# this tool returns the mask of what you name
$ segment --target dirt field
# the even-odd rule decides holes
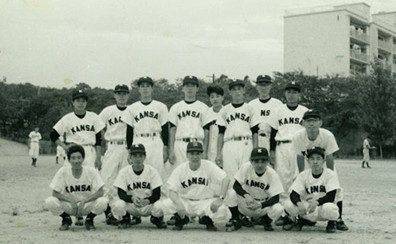
[[[93,231],[87,231],[82,227],[77,227],[73,225],[70,231],[63,232],[57,231],[60,224],[60,217],[54,216],[43,208],[43,200],[50,195],[51,191],[48,186],[53,176],[60,166],[55,164],[55,156],[44,156],[39,158],[37,168],[33,168],[25,146],[0,139],[0,239],[0,243],[55,243],[59,244],[82,243],[143,243],[243,243],[335,243],[396,243],[396,161],[372,161],[372,169],[361,169],[359,161],[347,160],[337,160],[336,163],[341,183],[345,190],[344,211],[344,218],[351,231],[328,234],[324,232],[326,223],[319,223],[314,227],[304,227],[300,233],[282,231],[280,227],[276,227],[274,232],[269,233],[263,231],[261,226],[257,226],[252,229],[244,228],[236,232],[230,233],[225,232],[223,225],[218,225],[220,230],[215,233],[209,233],[196,223],[188,224],[183,231],[177,232],[170,230],[158,230],[150,224],[148,218],[144,218],[142,224],[127,230],[120,230],[115,227],[107,226],[103,215],[96,218],[95,222],[97,229]]]

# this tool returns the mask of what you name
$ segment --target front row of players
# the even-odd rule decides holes
[[[215,222],[226,222],[226,231],[233,231],[241,228],[240,214],[251,217],[255,222],[263,225],[265,231],[273,231],[272,221],[278,219],[284,211],[292,221],[283,226],[283,230],[291,230],[300,231],[304,225],[313,225],[318,221],[328,221],[326,232],[333,233],[336,229],[336,221],[339,216],[338,208],[335,203],[336,195],[341,191],[337,175],[331,170],[324,167],[325,159],[325,153],[324,149],[317,147],[307,150],[306,154],[310,168],[300,173],[291,186],[289,199],[284,202],[280,202],[280,194],[284,192],[279,176],[269,165],[269,155],[267,149],[259,147],[252,150],[249,162],[241,166],[239,170],[233,179],[229,179],[224,171],[213,162],[203,159],[203,145],[199,142],[190,142],[187,146],[187,154],[188,162],[180,165],[173,171],[167,183],[168,197],[160,200],[162,181],[160,176],[156,169],[145,163],[146,153],[143,144],[136,144],[131,147],[129,160],[131,164],[120,171],[114,183],[118,193],[118,198],[110,202],[112,214],[119,222],[119,228],[128,228],[131,222],[131,216],[151,216],[151,222],[159,229],[167,227],[163,220],[164,215],[173,215],[175,219],[174,230],[182,230],[184,225],[190,222],[189,218],[199,217],[199,223],[205,225],[208,231],[216,231]],[[70,163],[70,167],[63,167],[57,172],[50,185],[53,190],[53,195],[45,200],[46,207],[54,214],[62,217],[62,224],[59,230],[67,230],[72,223],[71,215],[78,217],[86,216],[85,226],[88,230],[95,229],[94,222],[95,216],[103,213],[106,209],[109,201],[104,195],[104,183],[99,174],[94,168],[82,166],[85,156],[84,147],[77,145],[73,145],[68,149],[67,157]]]

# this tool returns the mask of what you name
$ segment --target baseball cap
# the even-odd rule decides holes
[[[209,86],[207,89],[207,94],[209,97],[211,93],[215,93],[220,95],[222,96],[224,95],[224,91],[223,88],[217,85],[213,85],[215,86]]]
[[[152,87],[154,84],[154,83],[152,79],[153,78],[151,78],[147,76],[148,77],[142,77],[138,79],[137,84],[139,86],[143,83],[147,83],[151,85]]]
[[[187,146],[187,152],[203,152],[203,147],[202,143],[198,142],[189,142]]]
[[[317,111],[313,109],[309,109],[309,110],[305,112],[303,116],[303,120],[306,120],[310,118],[317,118],[321,119],[320,113]]]
[[[297,92],[301,92],[301,87],[297,82],[293,81],[291,82],[286,85],[284,90],[293,89],[299,91]]]
[[[260,159],[268,160],[269,158],[269,154],[267,149],[262,147],[256,147],[258,148],[254,148],[251,153],[251,160]]]
[[[116,85],[114,89],[114,93],[121,92],[125,92],[129,93],[129,89],[127,85],[123,84],[120,84]]]
[[[243,81],[238,79],[234,79],[236,80],[232,80],[229,84],[229,90],[230,90],[234,87],[236,86],[240,86],[245,87],[245,85]]]
[[[314,147],[312,148],[307,150],[306,153],[306,154],[308,158],[312,155],[316,153],[317,154],[321,155],[324,159],[325,155],[325,150],[323,148],[319,147]]]
[[[196,76],[185,76],[183,80],[183,86],[187,84],[193,84],[198,86],[199,85],[198,80]]]
[[[88,96],[87,95],[84,91],[80,89],[77,89],[73,91],[72,95],[72,99],[73,101],[78,98],[83,97],[87,100],[88,100]]]
[[[141,153],[145,154],[146,153],[144,145],[140,144],[133,144],[130,148],[130,154]]]
[[[268,83],[272,83],[271,77],[267,75],[259,75],[256,80],[256,83],[259,84]]]

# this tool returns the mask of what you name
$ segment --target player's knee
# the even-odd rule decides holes
[[[279,203],[277,203],[275,204],[269,208],[268,213],[268,215],[271,219],[276,220],[281,216],[285,208]]]
[[[227,194],[225,200],[226,205],[229,207],[236,207],[238,204],[238,197],[235,191],[231,187],[229,190],[228,188]]]
[[[161,203],[160,205],[159,201],[156,201],[153,205],[151,211],[151,215],[153,215],[155,217],[159,217],[163,216],[163,211],[161,209]]]
[[[94,210],[92,211],[96,214],[100,214],[103,213],[106,209],[108,205],[109,200],[107,200],[109,199],[105,197],[102,197],[98,198],[95,202]]]
[[[284,202],[284,207],[285,211],[289,213],[290,216],[297,216],[298,214],[298,210],[297,206],[292,203],[290,199],[289,199]]]
[[[333,203],[325,203],[324,205],[323,203],[321,214],[320,214],[324,219],[331,220],[337,220],[339,216],[339,213],[337,205]]]
[[[55,208],[59,206],[59,199],[55,197],[52,196],[45,199],[44,204],[45,208],[49,209],[50,210]]]

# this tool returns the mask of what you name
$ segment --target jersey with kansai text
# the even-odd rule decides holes
[[[307,132],[305,128],[304,128],[295,133],[295,134],[292,140],[293,145],[298,155],[306,156],[305,155],[306,149],[310,149],[314,147],[320,147],[324,149],[325,149],[325,155],[329,155],[339,150],[339,149],[338,145],[334,136],[331,132],[326,129],[322,128],[319,128],[319,132],[318,136],[315,140],[311,141],[308,137]]]
[[[132,166],[127,166],[121,169],[113,185],[113,186],[121,189],[125,191],[129,195],[138,197],[142,198],[146,198],[151,196],[153,190],[162,185],[162,181],[160,176],[157,170],[153,167],[149,165],[145,164],[143,171],[139,176],[133,171]]]
[[[260,176],[257,175],[251,163],[250,162],[243,164],[236,174],[234,178],[241,184],[243,188],[249,195],[255,199],[260,201],[264,201],[283,192],[283,187],[279,177],[275,170],[270,167],[267,167],[265,173]]]
[[[68,195],[73,196],[80,200],[86,199],[89,196],[96,192],[102,187],[103,187],[104,183],[97,170],[91,167],[84,167],[83,165],[82,174],[78,179],[73,176],[71,167],[63,167],[58,170],[50,184],[50,188],[64,195]]]
[[[260,101],[258,97],[255,99],[250,101],[248,104],[252,109],[254,115],[259,117],[259,134],[262,133],[266,134],[266,136],[270,136],[271,129],[267,122],[267,121],[269,117],[276,108],[282,105],[282,102],[278,99],[274,98],[270,98],[266,103]]]
[[[221,185],[222,180],[226,177],[226,173],[216,165],[211,162],[207,160],[201,160],[201,164],[199,168],[195,171],[191,170],[188,162],[182,164],[176,167],[169,178],[167,183],[169,187],[169,189],[178,192],[181,197],[188,199],[198,200],[211,198],[215,196],[218,185]]]
[[[105,126],[101,118],[94,112],[87,111],[83,118],[78,118],[74,112],[69,113],[64,116],[57,122],[53,128],[57,131],[59,135],[66,134],[66,143],[73,143],[81,145],[94,145],[96,141],[96,134],[102,130]]]
[[[125,140],[126,126],[125,122],[124,124],[122,118],[122,117],[126,110],[127,109],[121,110],[115,105],[110,105],[102,110],[102,111],[99,115],[104,123],[106,124],[106,131],[104,135],[105,140],[108,141],[116,141]]]

